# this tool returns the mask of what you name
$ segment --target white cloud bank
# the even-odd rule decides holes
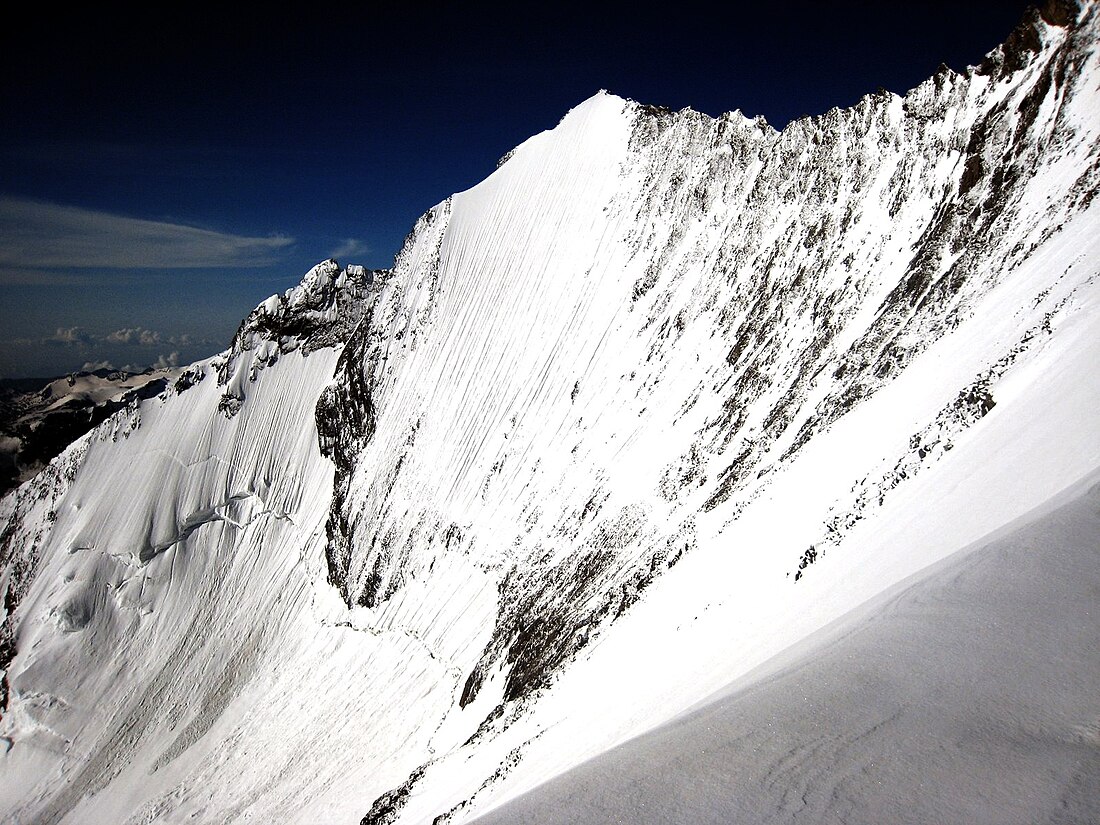
[[[110,269],[153,268],[261,267],[276,263],[279,254],[293,243],[293,239],[285,236],[247,237],[171,223],[126,217],[79,207],[59,205],[0,195],[0,269],[16,270],[24,274],[38,268],[106,268]]]
[[[82,372],[92,372],[99,369],[107,369],[114,370],[115,368],[112,362],[108,360],[99,360],[97,361],[86,361],[79,370]]]
[[[117,330],[107,335],[104,340],[109,343],[136,344],[149,346],[159,344],[161,340],[161,336],[159,332],[138,327]]]
[[[186,333],[178,335],[165,335],[158,331],[141,327],[123,328],[106,334],[92,333],[78,326],[58,327],[53,334],[37,338],[16,338],[9,340],[0,340],[0,345],[9,345],[19,347],[37,347],[55,345],[85,349],[103,345],[122,347],[139,348],[156,347],[166,343],[176,347],[207,346],[217,345],[219,341]],[[176,366],[171,361],[179,356],[178,351],[174,351],[169,355],[160,356],[167,366]],[[100,366],[110,366],[106,361]]]

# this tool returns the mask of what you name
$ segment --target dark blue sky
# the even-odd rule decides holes
[[[796,117],[850,104],[881,86],[902,94],[945,63],[960,70],[1000,42],[1022,16],[1025,2],[727,3],[721,17],[691,2],[620,8],[559,3],[489,11],[475,4],[407,4],[345,12],[301,9],[252,18],[218,12],[149,10],[108,18],[97,8],[64,15],[53,10],[24,27],[6,26],[0,51],[0,286],[0,377],[57,374],[104,360],[117,366],[191,360],[224,348],[243,314],[265,297],[293,285],[314,262],[335,254],[342,262],[387,267],[417,215],[453,192],[470,187],[491,172],[498,158],[530,135],[554,125],[568,109],[602,88],[640,101],[716,114],[736,108],[780,126]]]

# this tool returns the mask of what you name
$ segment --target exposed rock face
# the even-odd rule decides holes
[[[1051,25],[1061,27],[1068,27],[1074,24],[1082,11],[1081,3],[1076,0],[1047,0],[1039,7],[1039,12],[1043,20]]]
[[[716,119],[598,95],[571,111],[556,128],[520,144],[487,180],[429,210],[414,226],[391,272],[368,272],[326,261],[243,321],[229,351],[183,370],[158,398],[134,404],[70,446],[46,474],[1,502],[5,603],[0,650],[11,689],[4,732],[22,774],[46,777],[12,793],[17,817],[54,821],[455,821],[666,718],[911,573],[1020,513],[1096,462],[1084,423],[1100,391],[1080,380],[1100,318],[1100,107],[1096,6],[1051,3],[1029,18],[982,66],[961,75],[944,69],[903,98],[883,92],[778,131],[734,112]],[[952,496],[980,475],[988,499],[960,491],[968,516],[944,524],[937,542],[890,532],[900,513],[935,521]],[[1023,492],[1011,477],[1025,463],[1034,477]]]

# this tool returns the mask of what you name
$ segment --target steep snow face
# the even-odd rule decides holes
[[[331,416],[348,396],[369,412],[370,427],[351,433],[330,521],[329,570],[346,600],[368,616],[402,609],[421,638],[439,635],[438,604],[461,610],[479,585],[498,605],[492,636],[472,671],[463,667],[457,647],[440,637],[435,653],[465,673],[454,689],[466,724],[521,748],[552,725],[513,724],[522,702],[540,692],[665,570],[702,547],[739,556],[720,569],[757,587],[800,587],[824,565],[839,579],[868,560],[833,551],[908,480],[967,458],[952,449],[1026,381],[1021,378],[1095,297],[1098,140],[1094,12],[1073,32],[1039,21],[966,77],[945,70],[905,97],[870,96],[853,109],[795,123],[780,133],[733,113],[722,118],[654,110],[602,94],[572,112],[555,131],[524,143],[488,181],[440,206],[419,227],[374,315],[349,344]],[[372,816],[381,820],[405,804],[411,822],[464,802],[432,794],[456,762],[477,758],[464,751],[412,773],[418,793],[382,797]],[[1096,434],[1083,409],[1075,433],[1081,460],[1013,498],[1003,517],[1040,499],[1096,461]],[[596,749],[643,719],[573,725],[564,709],[558,722]],[[941,546],[877,570],[880,587],[944,552]],[[785,526],[760,523],[777,488],[787,491]],[[477,569],[461,598],[451,595],[455,567]],[[509,750],[487,745],[481,770],[488,776]],[[661,696],[674,704],[700,689],[687,679]],[[841,440],[834,425],[859,410],[862,427]],[[854,586],[831,607],[853,606]]]
[[[464,820],[680,711],[894,583],[1009,521],[1100,464],[1097,379],[1100,248],[1100,113],[1096,7],[1031,19],[976,71],[938,74],[902,99],[886,93],[775,132],[763,122],[653,109],[602,92],[517,148],[485,182],[431,209],[416,225],[389,274],[318,265],[297,289],[267,301],[245,320],[230,352],[191,367],[170,391],[108,421],[3,503],[9,699],[3,797],[22,821],[392,821]]]
[[[11,694],[3,721],[8,750],[0,793],[6,815],[20,822],[145,821],[165,815],[229,815],[260,795],[275,762],[292,772],[294,760],[312,759],[322,784],[350,794],[339,778],[341,760],[325,756],[331,746],[357,760],[365,728],[339,724],[348,706],[328,701],[310,723],[307,696],[342,690],[350,701],[367,685],[372,695],[423,697],[413,686],[425,676],[413,663],[421,657],[411,640],[348,634],[313,614],[314,584],[325,579],[316,563],[331,495],[332,469],[318,452],[312,410],[337,361],[338,346],[308,350],[312,320],[338,310],[355,294],[355,312],[369,311],[375,292],[359,272],[327,262],[310,271],[301,286],[266,301],[246,320],[230,351],[188,368],[160,397],[134,403],[70,447],[38,477],[3,500],[4,620],[1,653]],[[259,808],[275,821],[283,808],[301,809],[312,794],[293,800],[305,787],[289,783]],[[243,765],[219,780],[239,741],[265,752],[264,769],[251,774]],[[340,730],[311,751],[290,736],[288,721]],[[338,345],[345,317],[313,325]],[[226,396],[241,400],[227,415]]]

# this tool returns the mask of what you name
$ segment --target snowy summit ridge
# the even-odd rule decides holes
[[[231,417],[244,399],[244,379],[254,382],[258,371],[275,363],[280,355],[298,350],[307,355],[314,350],[343,344],[359,321],[371,309],[373,295],[387,274],[387,270],[368,270],[355,264],[342,269],[334,258],[318,264],[305,275],[299,285],[289,289],[282,295],[273,295],[254,309],[238,329],[229,351],[217,365],[219,384],[227,385],[221,408]]]
[[[425,212],[385,273],[324,262],[247,316],[228,351],[187,368],[173,385],[102,423],[0,503],[4,606],[0,659],[9,689],[0,730],[7,743],[0,799],[17,821],[467,822],[688,709],[872,599],[1019,518],[1100,468],[1095,362],[1100,356],[1100,117],[1097,6],[1050,2],[976,68],[940,72],[902,98],[885,92],[776,131],[760,120],[664,110],[601,92],[516,148],[485,181]],[[918,795],[939,815],[984,790],[958,771],[960,788]]]

